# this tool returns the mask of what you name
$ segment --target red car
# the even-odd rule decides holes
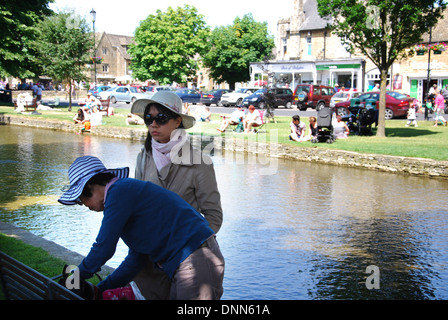
[[[385,118],[389,120],[396,117],[401,117],[406,116],[410,105],[414,99],[407,95],[401,93],[388,91],[386,94],[386,103]],[[342,102],[338,103],[337,102],[333,108],[333,111],[342,116],[347,115],[351,113],[356,114],[358,109],[360,105],[365,105],[367,99],[371,99],[376,101],[376,108],[379,109],[379,100],[380,92],[368,92],[361,95],[356,98],[349,101]],[[359,104],[355,103],[359,100]]]

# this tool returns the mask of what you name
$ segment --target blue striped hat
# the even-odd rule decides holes
[[[79,203],[77,201],[81,195],[85,185],[94,175],[101,173],[111,173],[119,178],[127,178],[129,175],[129,168],[127,167],[115,169],[107,169],[101,161],[100,159],[92,156],[82,156],[84,157],[77,158],[70,167],[68,173],[70,184],[68,190],[57,200],[64,205],[74,205]]]

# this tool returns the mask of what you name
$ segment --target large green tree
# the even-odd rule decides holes
[[[197,57],[205,53],[208,46],[207,40],[210,30],[204,21],[203,15],[199,14],[196,8],[192,6],[186,5],[175,9],[169,7],[165,13],[158,9],[155,15],[149,15],[145,20],[140,23],[135,32],[135,44],[130,47],[129,52],[132,58],[131,68],[134,77],[143,80],[154,79],[165,85],[174,81],[180,83],[185,82],[196,74],[198,67],[198,62]]]
[[[49,17],[39,24],[38,29],[39,38],[35,43],[38,53],[36,60],[42,66],[44,74],[64,83],[71,84],[73,80],[79,81],[86,79],[86,66],[92,63],[91,57],[93,56],[93,35],[90,29],[90,25],[84,19],[72,12],[62,12]],[[69,110],[71,110],[71,85],[70,85],[69,104]]]
[[[250,62],[262,61],[267,56],[271,56],[272,50],[275,46],[273,38],[268,32],[267,23],[256,22],[251,14],[247,14],[240,18],[235,18],[233,25],[214,28],[210,38],[211,48],[208,53],[203,56],[204,65],[209,68],[211,77],[220,82],[228,82],[231,89],[235,89],[235,83],[250,80],[249,69]]]
[[[21,78],[32,77],[39,73],[39,65],[34,64],[35,49],[31,43],[36,37],[36,31],[35,26],[47,16],[54,12],[48,8],[48,4],[54,0],[21,0],[7,1],[1,0],[0,5],[0,76],[12,76]]]
[[[318,11],[321,16],[330,20],[330,28],[339,36],[351,53],[359,52],[368,57],[379,69],[381,76],[381,89],[379,107],[379,119],[377,133],[377,137],[385,137],[385,121],[384,117],[386,102],[386,86],[388,70],[397,59],[406,57],[408,54],[405,49],[409,48],[421,41],[423,34],[427,33],[437,22],[446,6],[443,0],[324,0],[318,0]]]

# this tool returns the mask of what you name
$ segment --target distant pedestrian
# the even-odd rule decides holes
[[[417,121],[416,118],[416,105],[415,101],[410,107],[407,114],[407,118],[408,120],[405,126],[408,127],[412,124],[415,126],[413,127],[418,127]]]
[[[438,89],[436,89],[435,92],[436,97],[434,101],[434,122],[435,120],[434,126],[437,128],[438,124],[439,119],[445,126],[447,126],[447,122],[442,115],[444,112],[445,104],[445,100],[443,96],[440,93]]]

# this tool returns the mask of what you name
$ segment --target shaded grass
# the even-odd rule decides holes
[[[46,251],[44,249],[27,244],[22,241],[10,236],[0,233],[0,250],[6,254],[26,265],[44,275],[50,278],[54,277],[62,273],[63,268],[66,262],[58,258],[53,257]],[[97,284],[99,281],[97,277],[93,277],[87,281]],[[3,290],[2,290],[0,282],[0,300],[4,300]]]

